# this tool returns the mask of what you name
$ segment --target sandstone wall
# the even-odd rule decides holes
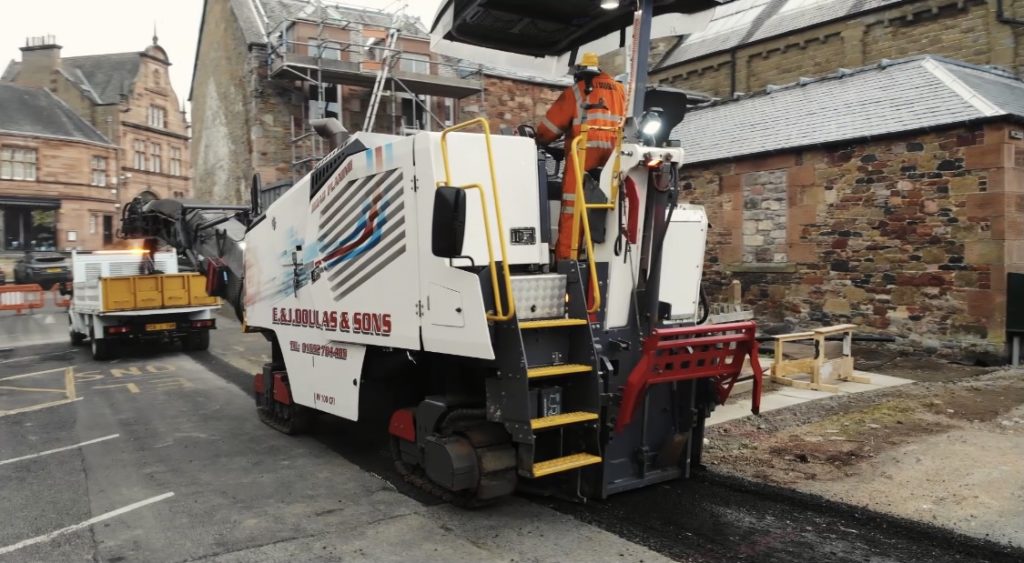
[[[753,307],[762,323],[790,330],[851,321],[867,330],[897,336],[899,347],[932,353],[989,358],[1004,353],[1006,272],[1024,272],[1024,141],[1012,139],[1009,132],[1023,129],[1018,125],[990,125],[884,140],[685,168],[683,200],[706,205],[713,228],[709,232],[706,277],[713,299],[733,278],[742,281],[745,301]]]

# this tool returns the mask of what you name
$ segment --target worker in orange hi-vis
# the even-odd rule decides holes
[[[574,74],[574,84],[564,91],[547,112],[537,128],[537,141],[541,144],[549,144],[565,134],[566,163],[564,167],[562,200],[558,226],[558,238],[555,250],[556,260],[577,259],[571,256],[573,215],[576,201],[576,171],[570,150],[572,140],[579,135],[581,125],[608,127],[620,127],[625,111],[625,93],[622,85],[600,70],[597,53],[588,52],[583,54]],[[588,171],[605,164],[612,155],[617,135],[612,131],[592,130],[587,133],[587,147],[583,171]]]

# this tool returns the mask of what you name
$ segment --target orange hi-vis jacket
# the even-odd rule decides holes
[[[571,259],[572,227],[576,196],[576,172],[569,153],[572,140],[580,134],[582,124],[605,127],[620,127],[625,110],[625,94],[622,86],[604,72],[591,79],[592,91],[587,95],[585,81],[580,81],[563,92],[549,110],[537,128],[537,140],[543,144],[550,143],[566,133],[566,162],[564,166],[562,200],[555,253],[557,260]],[[587,148],[583,165],[585,172],[607,163],[615,147],[616,135],[615,131],[589,130],[587,137]]]
[[[625,113],[625,94],[623,86],[603,71],[591,80],[592,91],[587,95],[585,81],[580,81],[565,90],[549,109],[537,128],[537,138],[543,144],[551,143],[565,133],[567,144],[580,133],[580,126],[584,123],[594,126],[611,127],[619,126]],[[588,148],[610,149],[614,147],[615,133],[607,131],[589,131],[587,139]]]

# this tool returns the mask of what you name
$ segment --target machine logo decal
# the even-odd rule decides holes
[[[326,277],[335,300],[341,300],[361,286],[374,275],[405,253],[405,213],[402,188],[404,177],[400,169],[393,169],[350,181],[327,202],[320,215],[319,246],[326,252],[313,265],[313,275],[318,280]]]

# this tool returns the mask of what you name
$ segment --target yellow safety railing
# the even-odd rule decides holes
[[[574,138],[570,146],[571,162],[576,172],[575,179],[576,204],[573,211],[571,254],[574,259],[578,259],[579,251],[580,229],[582,224],[588,263],[588,271],[592,292],[592,304],[587,308],[587,313],[595,313],[600,309],[601,303],[600,289],[588,215],[586,211],[590,209],[615,209],[619,188],[619,175],[621,163],[621,146],[623,134],[621,127],[590,126],[583,124],[579,135]],[[585,160],[588,133],[595,130],[616,132],[616,141],[614,147],[615,161],[613,165],[612,176],[611,196],[608,203],[587,204],[584,189]]]
[[[495,303],[495,314],[488,314],[487,319],[495,321],[505,321],[511,319],[515,313],[515,304],[505,238],[500,194],[496,178],[489,123],[485,118],[476,118],[442,130],[441,138],[441,148],[446,181],[437,183],[437,187],[445,186],[479,190],[492,287]],[[451,169],[448,152],[447,137],[450,133],[476,126],[480,126],[484,134],[494,207],[497,224],[502,266],[502,274],[507,302],[507,308],[503,307],[498,276],[493,249],[488,211],[484,188],[478,183],[456,186],[452,186]]]

